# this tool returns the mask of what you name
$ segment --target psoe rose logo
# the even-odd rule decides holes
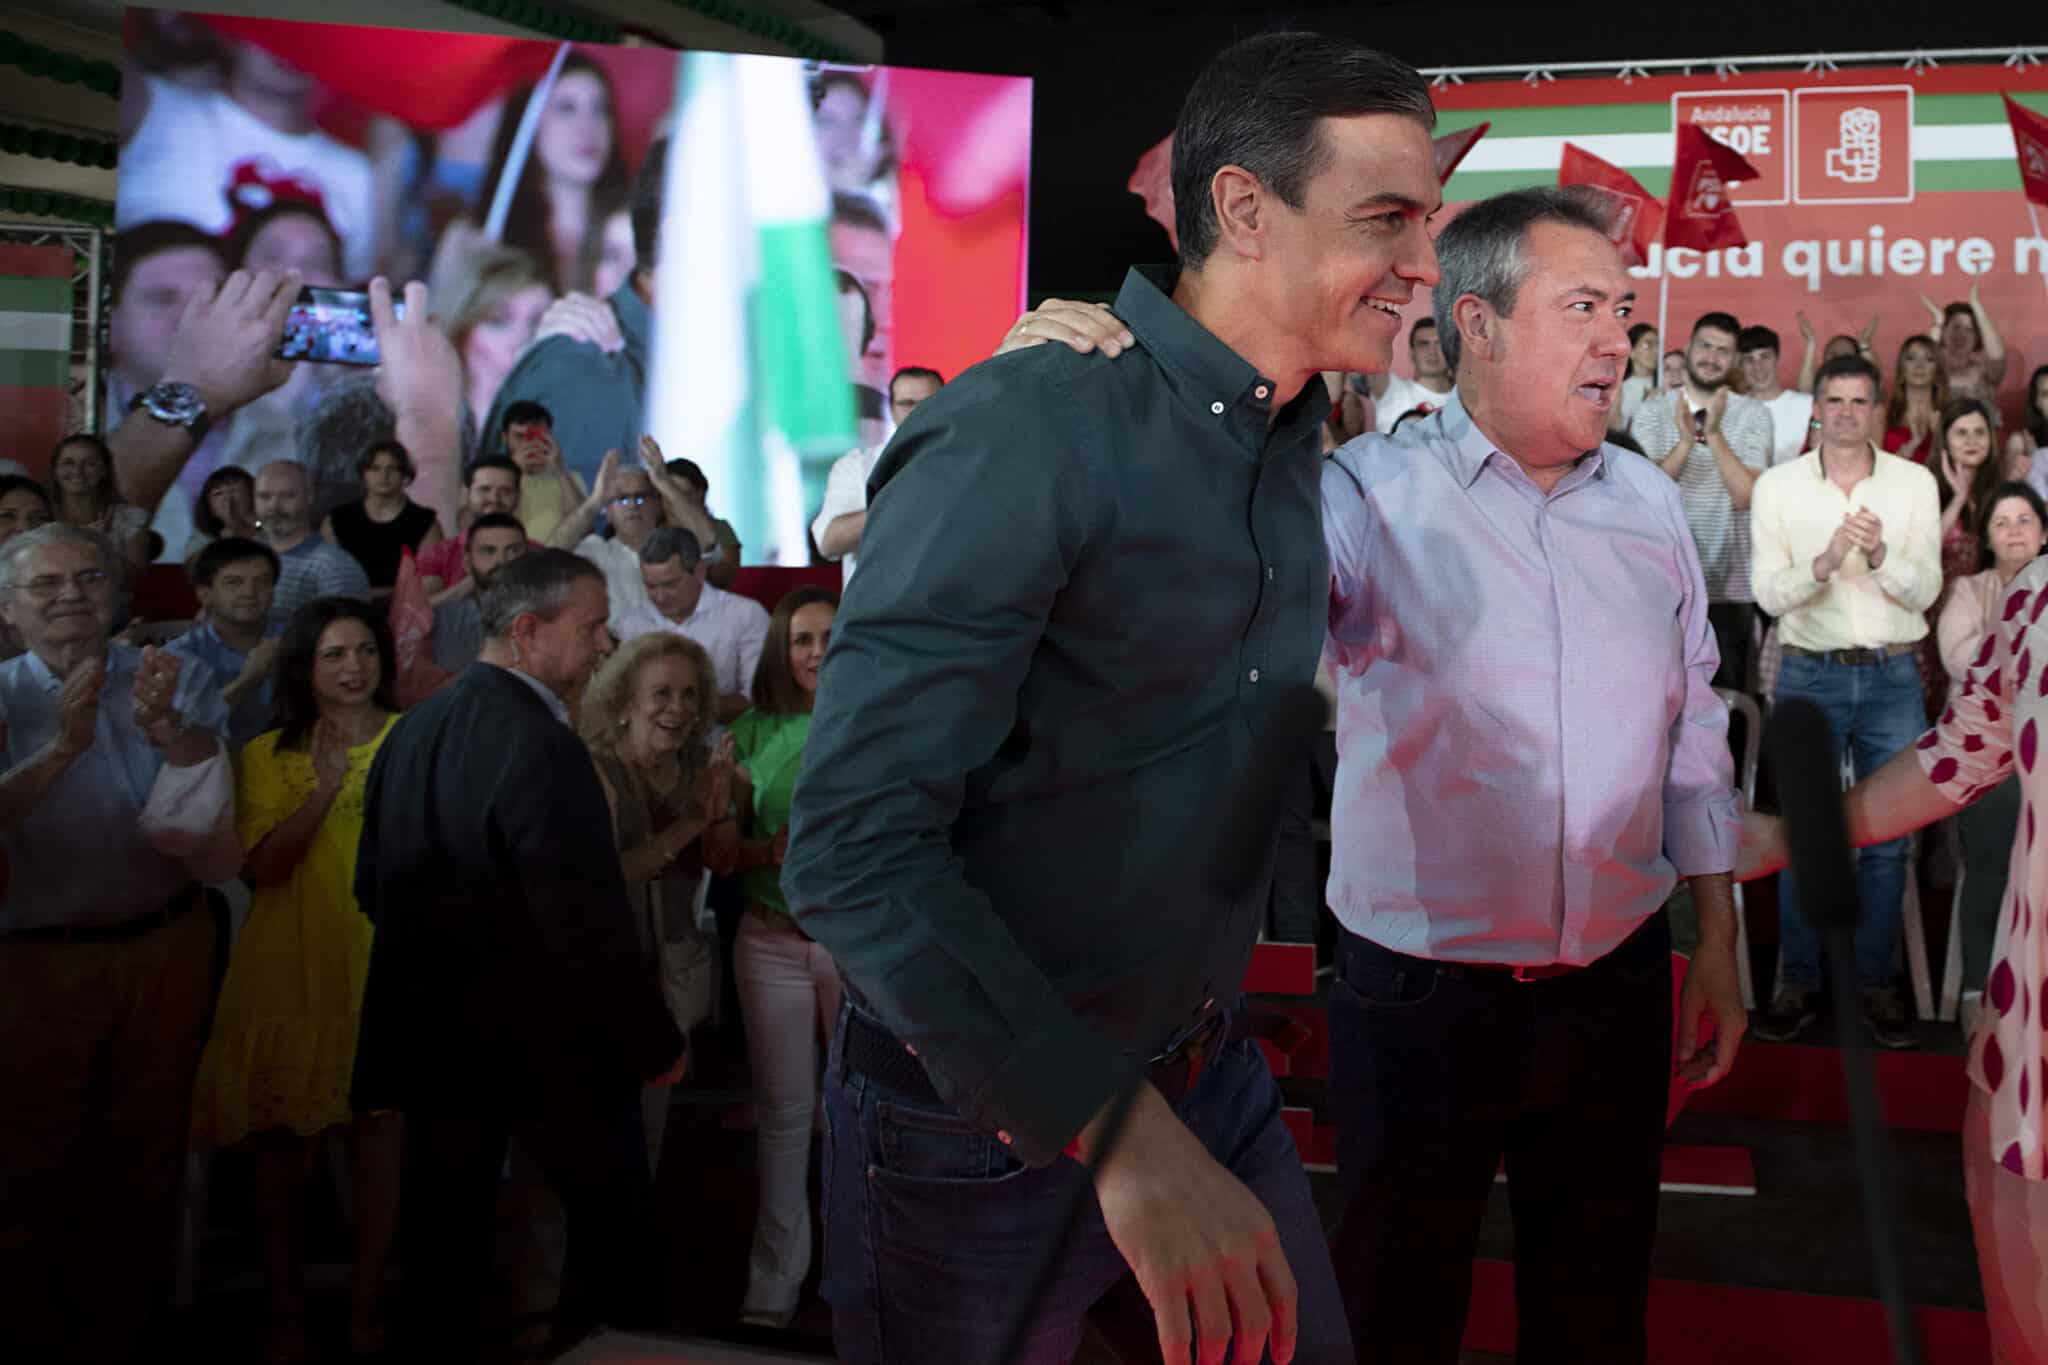
[[[1875,183],[1880,177],[1883,166],[1883,116],[1875,109],[1859,106],[1843,110],[1839,117],[1839,142],[1826,153],[1826,174],[1849,184],[1863,185]]]

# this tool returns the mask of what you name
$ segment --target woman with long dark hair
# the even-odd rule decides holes
[[[1995,413],[1979,399],[1963,398],[1950,401],[1942,411],[1938,432],[1938,455],[1934,469],[1941,519],[1942,594],[1927,613],[1930,620],[1940,620],[1947,595],[1957,582],[1983,569],[1986,548],[1983,535],[1984,515],[1993,492],[2003,483],[1999,461],[1995,457]],[[1937,637],[1932,633],[1921,642],[1920,663],[1930,719],[1939,714],[1951,681]]]
[[[255,1158],[258,1214],[270,1300],[265,1360],[292,1361],[306,1356],[300,1236],[307,1175],[322,1136],[346,1125],[353,1127],[356,1255],[352,1291],[351,1345],[367,1351],[379,1344],[378,1297],[396,1218],[399,1130],[396,1115],[351,1114],[349,1091],[373,929],[357,908],[352,885],[367,773],[398,712],[394,650],[382,611],[352,599],[321,598],[293,613],[279,647],[273,680],[275,728],[250,741],[237,760],[237,819],[247,855],[242,875],[253,891],[249,912],[234,946],[194,1092],[194,1137],[213,1146],[245,1145]]]
[[[820,1046],[836,1020],[841,994],[839,975],[830,955],[799,928],[780,890],[780,868],[787,842],[790,805],[838,599],[820,587],[802,587],[784,596],[773,612],[752,689],[753,707],[734,721],[732,793],[739,818],[715,822],[707,839],[707,860],[716,871],[739,874],[747,906],[736,940],[734,968],[745,1026],[758,1115],[759,1199],[742,1317],[755,1325],[784,1326],[793,1315],[810,1260],[809,1147],[819,1095]]]
[[[1949,384],[1940,349],[1926,336],[1909,337],[1900,347],[1884,419],[1883,449],[1926,466],[1932,464],[1940,418],[1949,403]]]
[[[2048,365],[2038,366],[2029,378],[2024,418],[2008,438],[2006,453],[2009,476],[2026,480],[2044,497],[2048,497]]]
[[[146,512],[122,500],[116,489],[112,453],[102,439],[89,433],[75,433],[62,439],[52,452],[50,484],[55,520],[107,535],[131,569],[138,569],[149,561]]]
[[[551,89],[513,195],[501,239],[505,245],[523,250],[547,267],[554,293],[597,292],[610,220],[627,206],[629,179],[618,132],[615,95],[611,80],[600,63],[574,52],[564,62]],[[506,167],[521,116],[533,92],[526,91],[506,103],[478,213],[484,212]]]

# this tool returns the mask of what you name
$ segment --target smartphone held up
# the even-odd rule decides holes
[[[278,355],[285,359],[375,367],[381,359],[366,292],[310,286],[303,288],[287,319]],[[394,300],[394,312],[402,319],[404,310],[402,302]]]

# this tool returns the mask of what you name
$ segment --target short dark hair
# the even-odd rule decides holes
[[[2048,531],[2048,504],[2030,484],[2021,480],[2011,480],[1998,483],[1985,497],[1976,522],[1976,529],[1982,549],[1981,567],[1990,567],[1995,558],[1988,539],[1990,523],[1995,508],[2002,502],[2010,498],[2019,497],[2027,502],[2044,528]],[[1995,450],[1986,465],[1994,465],[1999,461]]]
[[[166,251],[185,248],[200,248],[212,253],[226,272],[227,260],[221,240],[184,221],[161,219],[140,223],[115,234],[109,280],[109,306],[119,306],[126,284],[136,267],[149,257]]]
[[[319,640],[327,627],[340,620],[358,620],[370,631],[380,656],[379,678],[372,694],[372,702],[388,712],[398,711],[395,647],[383,608],[349,597],[324,597],[306,603],[293,612],[285,628],[273,667],[272,727],[280,732],[275,746],[283,751],[305,747],[320,716],[312,681]]]
[[[693,460],[682,457],[666,459],[664,466],[668,473],[708,493],[709,489],[708,479],[699,464]]]
[[[54,509],[49,492],[43,485],[34,479],[24,475],[8,474],[0,474],[0,498],[17,491],[30,491],[40,500],[48,517],[54,517]]]
[[[1657,325],[1646,322],[1641,322],[1630,326],[1627,334],[1631,348],[1638,343],[1644,335],[1655,335],[1658,330]]]
[[[629,201],[629,216],[636,254],[636,271],[651,271],[658,262],[670,139],[665,135],[655,140],[647,149],[631,187]]]
[[[249,486],[253,499],[254,475],[248,470],[236,465],[222,465],[207,476],[194,503],[193,518],[196,529],[207,536],[219,537],[226,528],[211,508],[210,500],[212,492],[224,484],[235,482],[245,483]]]
[[[1714,311],[1703,314],[1695,322],[1690,335],[1695,336],[1702,330],[1710,329],[1727,333],[1732,339],[1739,339],[1742,329],[1738,319],[1733,315],[1724,311]]]
[[[555,422],[551,411],[541,403],[533,400],[519,400],[507,405],[501,420],[500,435],[516,423],[540,422],[552,429]]]
[[[839,596],[820,586],[806,585],[792,590],[779,601],[773,611],[749,694],[755,708],[768,714],[795,714],[805,710],[804,697],[796,682],[789,661],[791,628],[794,615],[805,606],[823,603],[839,608]]]
[[[501,470],[510,474],[517,481],[521,476],[521,472],[517,464],[508,457],[500,456],[488,456],[477,459],[469,465],[464,475],[464,489],[473,486],[475,475],[480,471],[486,469]]]
[[[889,232],[889,225],[881,210],[871,198],[864,194],[837,190],[832,194],[831,222],[883,233]]]
[[[941,373],[936,369],[923,366],[912,365],[899,368],[888,380],[888,397],[893,401],[895,383],[904,377],[912,377],[928,379],[942,388],[946,381]]]
[[[837,279],[837,292],[842,295],[849,293],[858,294],[863,305],[863,325],[861,349],[863,353],[871,346],[876,333],[876,325],[872,304],[866,289],[854,275],[843,268],[834,268]]]
[[[486,638],[501,639],[508,633],[516,617],[530,613],[550,621],[558,614],[577,581],[593,581],[604,587],[605,574],[589,561],[567,550],[546,547],[524,553],[500,568],[478,595],[481,622]]]
[[[469,524],[464,536],[472,538],[479,532],[493,529],[514,531],[525,537],[526,531],[524,525],[514,514],[494,512],[478,516]]]
[[[1278,32],[1240,40],[1217,55],[1189,89],[1174,132],[1171,176],[1180,259],[1185,269],[1199,269],[1214,249],[1220,232],[1212,202],[1211,182],[1223,167],[1236,164],[1256,177],[1290,207],[1300,209],[1308,182],[1326,165],[1329,154],[1320,125],[1323,119],[1389,113],[1409,117],[1426,129],[1434,129],[1436,116],[1426,83],[1416,70],[1399,59],[1354,42],[1307,32]]]
[[[1880,372],[1872,362],[1858,353],[1833,357],[1821,365],[1815,375],[1814,394],[1817,399],[1829,380],[1844,377],[1857,377],[1865,379],[1869,384],[1874,398],[1882,392],[1882,382]]]
[[[273,549],[262,542],[240,537],[224,537],[213,541],[202,549],[191,566],[190,577],[194,587],[209,587],[219,572],[229,564],[251,560],[264,560],[270,568],[274,583],[281,574],[281,561]]]
[[[1519,289],[1529,270],[1523,247],[1531,228],[1544,221],[1584,229],[1606,236],[1608,205],[1598,190],[1583,186],[1538,186],[1503,193],[1475,203],[1458,214],[1439,234],[1436,243],[1441,278],[1431,294],[1445,361],[1455,373],[1463,352],[1454,312],[1458,300],[1468,294],[1486,302],[1501,316],[1512,315]]]
[[[1737,346],[1738,354],[1747,354],[1765,350],[1782,353],[1780,337],[1773,329],[1760,325],[1743,327],[1738,335]]]
[[[670,526],[660,526],[651,532],[639,551],[638,561],[646,565],[662,565],[673,559],[680,559],[682,568],[686,573],[694,570],[703,559],[703,547],[692,533],[682,528]]]
[[[1411,325],[1408,338],[1409,344],[1412,348],[1415,341],[1417,332],[1426,327],[1434,331],[1442,331],[1433,316],[1425,314],[1414,321]]]
[[[389,454],[394,456],[399,463],[404,481],[409,484],[417,475],[416,467],[406,447],[395,439],[379,440],[370,445],[358,460],[357,467],[358,474],[366,474],[380,455]]]
[[[306,200],[294,199],[279,199],[251,213],[234,226],[226,242],[226,263],[233,269],[245,269],[248,252],[256,236],[272,223],[282,218],[297,215],[316,223],[324,232],[331,246],[337,274],[345,269],[345,251],[339,234],[320,207]]]

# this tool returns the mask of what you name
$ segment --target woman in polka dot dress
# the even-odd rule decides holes
[[[1847,794],[1849,834],[1858,846],[1884,842],[1948,817],[2019,772],[2024,801],[1985,991],[1985,1006],[1969,1044],[1970,1099],[1963,1129],[1966,1183],[1996,1363],[2003,1365],[2048,1363],[2048,1148],[2044,1148],[2044,1105],[2048,1105],[2048,828],[2048,759],[2048,559],[2039,559],[2009,583],[1997,620],[1933,730]],[[1741,878],[1747,880],[1785,865],[1783,827],[1775,818],[1751,816],[1746,824]]]

